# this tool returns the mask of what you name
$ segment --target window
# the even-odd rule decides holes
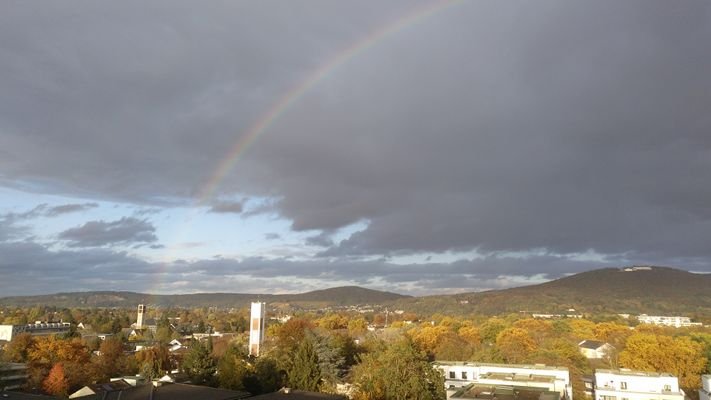
[[[616,396],[608,396],[602,395],[601,397],[600,395],[600,400],[617,400]]]
[[[461,379],[465,379],[464,380],[468,379],[467,377],[467,373],[466,371],[462,371],[461,375]]]
[[[450,379],[454,379],[456,378],[455,373],[454,371],[449,371],[449,377]]]
[[[620,386],[622,390],[626,390],[627,388],[627,382],[620,382]]]
[[[669,392],[671,391],[671,386],[669,385],[664,385],[664,386],[663,390]]]

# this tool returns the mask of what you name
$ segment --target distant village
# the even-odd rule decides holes
[[[240,332],[222,332],[209,327],[182,335],[180,317],[163,318],[163,322],[148,317],[148,306],[142,303],[136,307],[135,322],[117,332],[98,332],[89,323],[45,322],[0,325],[0,349],[7,353],[19,337],[77,337],[84,341],[104,341],[121,339],[123,356],[136,355],[161,347],[172,369],[159,370],[160,374],[136,374],[128,376],[111,376],[106,381],[90,382],[75,390],[55,396],[42,395],[38,389],[27,386],[32,374],[30,363],[16,362],[0,362],[0,388],[3,399],[179,399],[183,398],[218,399],[275,399],[279,398],[318,399],[364,398],[362,393],[358,395],[358,383],[344,379],[323,393],[315,387],[308,389],[285,386],[256,396],[244,389],[236,390],[197,384],[182,366],[197,342],[212,347],[229,343],[239,343]],[[442,393],[449,399],[518,400],[573,400],[574,395],[597,400],[679,400],[690,399],[710,400],[711,374],[701,374],[697,393],[685,393],[677,377],[669,371],[655,371],[616,367],[619,352],[615,344],[590,337],[578,342],[576,352],[595,367],[586,375],[577,370],[572,375],[570,366],[560,365],[466,361],[430,360],[428,365],[441,376]],[[418,343],[417,334],[443,326],[442,321],[425,323],[402,310],[389,311],[376,305],[328,307],[306,311],[323,315],[373,314],[377,309],[379,317],[361,327],[353,342],[358,347],[370,336],[384,338],[405,326],[420,324],[423,328],[412,335],[413,342]],[[282,327],[299,317],[278,313],[270,316],[265,302],[252,302],[249,313],[245,360],[253,364],[269,345],[270,326]],[[703,328],[702,324],[693,322],[686,316],[618,315],[620,319],[634,318],[641,325],[666,329]],[[570,308],[566,314],[551,314],[522,312],[522,320],[535,327],[552,325],[558,321],[581,320],[585,317]],[[169,332],[171,340],[158,341],[159,329]],[[500,331],[493,345],[503,345]],[[100,347],[92,352],[93,357],[102,357]],[[348,322],[334,322],[341,325],[348,326]]]

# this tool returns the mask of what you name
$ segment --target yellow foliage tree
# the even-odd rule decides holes
[[[549,338],[553,334],[552,326],[551,322],[538,319],[529,318],[516,321],[513,325],[513,327],[522,329],[526,331],[532,339],[534,339],[538,345],[541,345],[545,339]]]
[[[705,370],[707,362],[702,345],[685,336],[675,337],[645,333],[635,333],[627,339],[625,350],[620,353],[619,361],[622,366],[627,368],[653,372],[667,372],[679,377],[680,385],[687,389],[697,389],[700,385],[700,376]]]
[[[437,325],[439,326],[426,326],[420,329],[417,329],[410,331],[413,342],[417,345],[419,349],[431,354],[434,353],[435,349],[440,342],[442,338],[446,333],[451,332],[449,328],[445,326]]]
[[[496,342],[496,346],[501,354],[507,362],[515,363],[519,363],[524,361],[528,358],[530,354],[537,350],[537,344],[524,329],[512,327],[502,331],[497,335]]]
[[[568,324],[571,330],[571,334],[575,339],[580,341],[590,339],[595,337],[593,331],[596,325],[594,322],[583,319],[572,319]]]
[[[471,326],[464,326],[458,330],[458,335],[468,343],[473,346],[479,346],[482,342],[480,331],[477,327]]]

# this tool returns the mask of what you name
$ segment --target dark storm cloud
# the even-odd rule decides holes
[[[277,201],[267,206],[292,222],[293,230],[334,232],[355,222],[368,221],[367,229],[327,248],[322,255],[342,259],[362,255],[384,256],[479,249],[484,255],[541,249],[558,256],[595,250],[621,265],[631,260],[704,266],[711,253],[707,238],[711,235],[711,120],[707,111],[711,102],[711,2],[611,1],[461,2],[385,37],[333,71],[293,103],[243,155],[217,189],[214,196],[263,196]],[[2,179],[43,183],[46,192],[78,192],[142,203],[190,204],[251,125],[294,85],[377,28],[396,20],[414,7],[410,2],[373,4],[324,2],[311,6],[254,2],[200,3],[50,3],[12,2],[0,16],[0,146]],[[553,275],[576,270],[578,263],[564,256],[559,262],[490,264],[513,275],[532,270]],[[366,274],[400,269],[390,263],[362,267]],[[429,270],[414,268],[398,275],[425,279]]]
[[[711,121],[706,110],[711,102],[711,52],[705,44],[711,37],[708,3],[634,3],[544,3],[491,6],[467,3],[457,13],[425,25],[349,64],[342,80],[330,81],[291,112],[257,148],[255,158],[271,156],[272,185],[281,189],[281,209],[296,230],[334,229],[366,218],[370,226],[324,253],[331,256],[394,254],[478,249],[483,252],[524,251],[542,248],[557,253],[596,252],[646,258],[655,252],[657,259],[711,256],[706,238],[711,231],[711,186],[706,183],[711,166]],[[338,101],[326,102],[337,94]]]
[[[68,229],[58,234],[59,239],[66,240],[69,247],[97,247],[116,244],[144,244],[157,241],[157,237],[155,234],[155,227],[149,222],[145,220],[141,220],[131,217],[124,217],[119,220],[110,222],[102,221],[90,221],[80,226]]]
[[[98,203],[85,203],[81,204],[69,204],[52,207],[47,210],[44,215],[51,217],[58,216],[63,214],[84,211],[94,208],[98,207]]]
[[[314,246],[327,247],[333,246],[335,244],[331,238],[331,234],[326,231],[317,235],[306,238],[306,244]]]
[[[242,213],[244,207],[242,202],[219,202],[210,207],[210,212],[215,213],[235,213],[237,214]]]

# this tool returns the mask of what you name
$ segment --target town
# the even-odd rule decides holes
[[[5,322],[41,316],[71,320],[0,325],[0,388],[4,398],[141,399],[145,398],[268,399],[299,394],[298,398],[369,399],[386,398],[566,400],[581,399],[610,400],[708,400],[711,377],[708,373],[711,350],[711,329],[682,316],[608,315],[602,320],[591,315],[565,314],[523,313],[492,317],[474,316],[467,318],[438,315],[420,316],[402,310],[378,311],[379,305],[348,306],[336,311],[331,307],[288,315],[262,302],[252,302],[249,309],[162,309],[139,303],[133,313],[124,309],[68,310],[54,311],[48,308],[2,310]]]

